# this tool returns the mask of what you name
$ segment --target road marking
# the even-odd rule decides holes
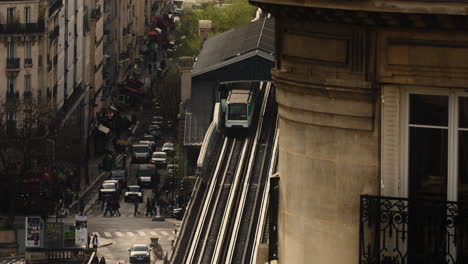
[[[107,237],[112,237],[112,234],[109,232],[104,232],[104,235]]]
[[[141,236],[146,236],[146,234],[144,232],[140,231],[137,233]]]
[[[132,232],[127,232],[128,236],[134,237],[136,235]]]
[[[120,232],[115,232],[115,234],[119,237],[123,237],[124,235]]]
[[[169,233],[165,231],[161,231],[161,233],[165,236],[169,236]]]
[[[150,231],[150,234],[153,236],[157,236],[157,233],[153,231]]]
[[[95,236],[100,237],[100,234],[97,232],[93,232],[93,235],[97,235]]]

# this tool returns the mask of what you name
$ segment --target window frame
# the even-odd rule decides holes
[[[401,134],[400,163],[400,183],[399,196],[409,198],[409,134],[410,127],[414,127],[441,128],[441,126],[410,125],[409,120],[410,109],[409,100],[410,94],[435,95],[444,96],[448,96],[448,129],[447,169],[447,201],[458,201],[458,158],[459,144],[458,140],[459,134],[459,111],[458,113],[459,102],[458,98],[463,97],[468,97],[468,93],[462,89],[454,88],[447,88],[415,87],[402,88],[401,96],[400,127]]]

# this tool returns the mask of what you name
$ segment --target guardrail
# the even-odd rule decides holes
[[[212,121],[205,134],[204,138],[200,152],[197,162],[197,169],[202,169],[204,164],[208,149],[212,149],[211,148],[215,140],[216,136],[215,132],[216,132],[215,128],[216,126],[215,121]]]

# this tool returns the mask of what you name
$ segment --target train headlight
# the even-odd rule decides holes
[[[142,196],[142,194],[140,193],[138,193],[138,196]]]

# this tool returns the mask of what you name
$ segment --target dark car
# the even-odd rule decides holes
[[[111,174],[109,179],[113,180],[117,180],[119,184],[119,187],[122,189],[126,188],[127,184],[127,174],[125,170],[113,170],[112,169]]]
[[[124,195],[124,202],[133,202],[138,201],[139,203],[143,202],[144,198],[143,197],[143,193],[141,187],[137,185],[129,185],[126,189]]]
[[[99,191],[99,200],[108,200],[117,199],[118,197],[118,188],[116,183],[110,182],[104,182]]]
[[[133,156],[132,157],[132,162],[144,163],[149,162],[149,160],[151,156],[152,153],[151,148],[149,144],[133,144],[132,147]]]
[[[153,186],[157,179],[156,176],[156,166],[152,164],[142,164],[138,166],[137,177],[138,184],[142,187],[149,187],[149,188],[153,187]]]
[[[129,263],[133,264],[134,263],[140,263],[149,264],[151,263],[151,259],[150,252],[151,250],[147,245],[143,244],[134,244],[129,250]]]

